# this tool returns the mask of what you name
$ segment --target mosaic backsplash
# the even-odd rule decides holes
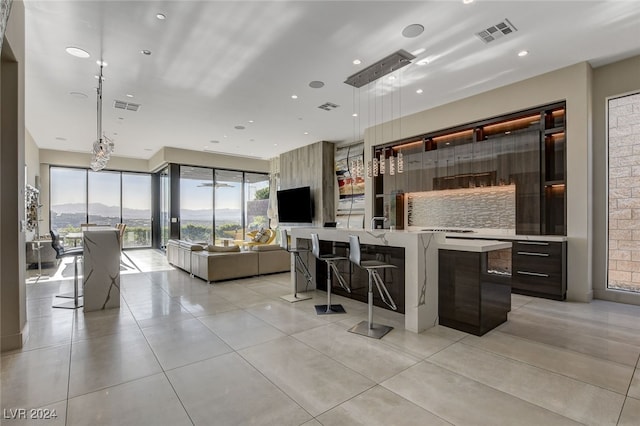
[[[508,185],[504,186],[496,186],[422,192],[408,193],[407,212],[407,226],[419,226],[431,228],[468,228],[515,229],[515,185]]]

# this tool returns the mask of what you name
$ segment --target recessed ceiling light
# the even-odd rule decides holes
[[[73,56],[80,58],[89,58],[90,54],[86,51],[77,47],[68,47],[65,49],[67,53]]]
[[[124,118],[122,117],[118,117],[118,120],[124,120]]]
[[[272,144],[275,146],[278,146],[278,144],[276,143]]]
[[[519,58],[520,57],[523,57],[527,55],[528,55],[529,52],[527,50],[523,50],[518,53]]]
[[[126,94],[126,97],[131,98],[135,97],[134,96],[133,94]]]
[[[353,113],[352,116],[354,117],[358,117],[358,114],[357,113]]]
[[[421,94],[423,93],[423,89],[417,89],[416,92],[417,94]]]
[[[424,26],[423,26],[419,24],[411,24],[404,28],[402,32],[402,35],[407,38],[413,38],[419,36],[424,30]]]
[[[56,137],[55,139],[59,141],[66,141],[67,139],[63,137]]]
[[[217,144],[221,142],[218,140],[210,140],[209,142],[213,144]]]
[[[227,138],[228,136],[227,135],[223,135],[223,138]]]
[[[310,87],[315,89],[322,88],[325,84],[324,82],[320,81],[311,81],[309,84]]]
[[[103,67],[107,67],[108,65],[108,63],[102,60],[98,60],[97,59],[96,64]]]
[[[463,0],[463,4],[468,4],[473,3],[474,0]]]
[[[256,140],[252,138],[248,140],[251,142],[254,142]]]
[[[304,132],[304,135],[308,135],[310,133],[308,132]]]
[[[298,99],[298,96],[294,94],[294,95],[291,96],[292,99]]]
[[[395,80],[397,78],[393,75],[392,75],[387,79],[391,80]]]
[[[150,50],[144,49],[139,52],[147,56],[151,55],[152,52]]]
[[[426,59],[419,60],[421,61],[416,62],[417,65],[422,66],[429,64],[430,60],[425,58]]]
[[[254,123],[254,120],[249,120],[248,123]]]
[[[234,128],[238,130],[244,130],[245,128],[245,126],[240,125],[236,125]]]
[[[166,15],[165,15],[161,13],[157,13],[156,16],[157,19],[160,20],[164,20],[166,19]]]
[[[355,59],[354,61],[353,59],[353,64],[355,65],[359,65],[363,62],[359,59]]]
[[[116,136],[119,134],[116,132],[114,132],[113,135]]]

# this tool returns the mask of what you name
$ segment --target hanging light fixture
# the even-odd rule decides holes
[[[100,69],[100,73],[98,77],[97,100],[97,134],[96,139],[93,144],[91,166],[92,170],[97,171],[104,169],[106,166],[114,149],[114,142],[103,134],[102,129],[102,98],[103,70],[105,63],[99,60]]]

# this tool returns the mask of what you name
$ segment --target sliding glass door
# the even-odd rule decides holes
[[[215,232],[216,242],[218,243],[224,239],[243,239],[243,207],[242,203],[243,197],[243,173],[238,171],[216,170],[215,173]]]
[[[152,243],[151,234],[151,213],[152,209],[151,184],[151,175],[147,174],[133,173],[126,173],[122,172],[122,222],[126,225],[123,248],[142,247],[150,247]]]

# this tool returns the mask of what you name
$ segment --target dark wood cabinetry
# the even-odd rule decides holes
[[[514,241],[512,249],[512,291],[515,293],[561,300],[565,300],[567,287],[566,272],[566,242],[524,241]]]
[[[379,173],[373,177],[375,195],[374,216],[388,215],[393,194],[497,186],[514,184],[516,188],[515,217],[515,233],[523,235],[566,235],[566,153],[565,104],[562,102],[472,123],[376,147],[373,153],[375,160],[386,162],[393,161],[401,151],[404,159],[404,172],[390,175],[390,167],[385,167],[386,173]]]
[[[487,253],[469,252],[440,249],[439,254],[439,284],[438,311],[440,324],[449,327],[477,335],[482,335],[499,325],[507,320],[507,314],[511,306],[511,290],[509,277],[495,275],[487,273]]]

